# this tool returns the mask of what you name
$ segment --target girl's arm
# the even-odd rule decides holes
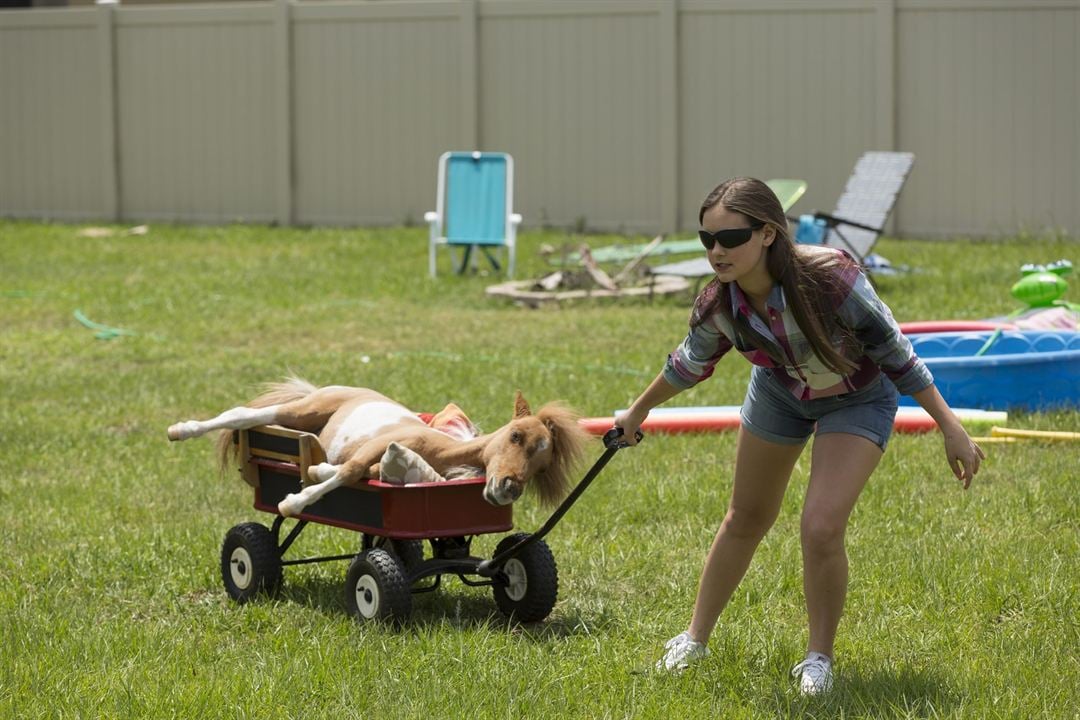
[[[970,486],[971,480],[978,471],[981,460],[986,458],[981,448],[971,439],[934,384],[911,395],[918,403],[935,421],[943,433],[946,456],[950,468],[966,489]]]
[[[682,342],[668,357],[663,369],[627,410],[616,417],[614,426],[623,430],[625,443],[636,445],[636,434],[651,409],[711,376],[716,363],[734,346],[717,323],[717,316],[702,318],[701,314],[708,304],[707,295],[710,289],[718,292],[720,288],[709,285],[696,300],[691,316],[691,328]]]
[[[626,411],[615,417],[614,425],[622,429],[624,433],[624,440],[631,445],[636,445],[635,435],[651,409],[670,399],[680,393],[683,389],[669,383],[662,371],[642,393]]]
[[[934,384],[931,372],[915,354],[909,340],[904,336],[886,304],[881,301],[865,274],[860,271],[854,277],[852,291],[838,310],[838,319],[854,332],[864,351],[890,379],[901,393],[910,395],[929,413],[943,433],[947,460],[950,468],[966,489],[979,468],[980,460],[985,458],[983,451],[971,439]]]

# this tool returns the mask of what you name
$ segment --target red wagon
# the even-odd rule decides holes
[[[271,425],[233,432],[233,440],[238,444],[241,476],[254,490],[256,509],[276,515],[270,527],[255,522],[236,525],[226,534],[221,555],[221,575],[227,592],[235,601],[246,602],[261,593],[273,594],[281,587],[284,566],[336,560],[352,560],[345,582],[346,608],[360,620],[405,620],[411,612],[412,594],[435,591],[444,575],[456,575],[468,586],[490,586],[500,612],[523,623],[541,620],[549,614],[556,601],[558,586],[556,561],[543,539],[618,449],[626,446],[614,429],[604,437],[605,452],[537,533],[515,533],[502,538],[490,560],[472,556],[471,541],[477,535],[512,531],[512,505],[494,506],[483,500],[484,477],[400,486],[372,479],[360,487],[336,489],[306,508],[283,539],[281,535],[285,519],[278,511],[278,503],[289,494],[299,492],[308,467],[325,461],[325,455],[315,435]],[[362,534],[360,551],[356,554],[290,559],[284,557],[308,523],[313,523],[353,530]],[[424,541],[430,543],[431,557],[424,559]]]

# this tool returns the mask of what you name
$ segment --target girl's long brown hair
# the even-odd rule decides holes
[[[832,253],[804,253],[798,251],[790,236],[787,220],[778,198],[765,183],[753,178],[738,177],[728,180],[716,187],[704,200],[699,211],[699,224],[709,209],[718,204],[730,211],[739,213],[754,221],[765,223],[772,227],[776,235],[772,244],[766,248],[766,267],[771,279],[779,282],[796,321],[817,356],[830,370],[845,375],[855,370],[857,365],[834,347],[832,338],[840,336],[845,347],[853,342],[850,331],[835,322],[836,298],[843,294],[837,267],[838,257]],[[788,364],[786,358],[776,356],[747,324],[733,316],[730,303],[726,301],[725,284],[714,278],[702,291],[696,301],[691,323],[696,326],[716,312],[720,312],[754,345],[768,354],[777,364]]]

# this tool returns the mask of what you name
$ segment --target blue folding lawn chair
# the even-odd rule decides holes
[[[488,152],[447,152],[440,157],[438,170],[437,209],[424,215],[430,227],[429,246],[429,273],[433,279],[436,275],[436,248],[444,244],[451,250],[451,260],[459,274],[476,265],[475,249],[481,250],[496,270],[500,270],[499,260],[491,253],[492,249],[507,248],[507,277],[514,275],[516,232],[522,216],[513,212],[513,160],[509,154]],[[459,265],[456,259],[455,247],[462,247],[464,255]]]

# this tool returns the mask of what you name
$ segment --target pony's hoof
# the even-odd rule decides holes
[[[282,516],[292,518],[298,516],[303,507],[295,502],[295,495],[291,494],[278,503],[278,511]]]
[[[185,422],[181,422],[173,425],[168,428],[168,439],[171,441],[180,441],[188,439],[194,435],[184,427],[189,424]]]

